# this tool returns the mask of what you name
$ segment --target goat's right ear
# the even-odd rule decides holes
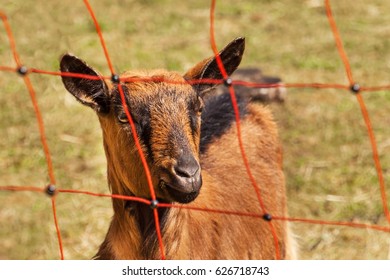
[[[231,42],[223,49],[219,53],[219,55],[226,71],[227,75],[230,75],[236,70],[240,63],[245,49],[245,37],[238,37]],[[188,71],[184,76],[185,80],[210,79],[223,79],[223,76],[220,70],[215,55],[200,62]],[[201,83],[196,86],[199,93],[203,95],[208,92],[213,88],[217,86],[216,84]]]
[[[76,77],[62,76],[62,80],[65,88],[83,104],[92,108],[99,113],[108,113],[110,108],[109,99],[109,90],[103,78],[92,68],[83,61],[75,56],[68,54],[62,56],[60,63],[60,68],[61,72],[67,72],[76,74],[80,74],[98,77],[100,79],[89,79],[85,77],[80,78]]]

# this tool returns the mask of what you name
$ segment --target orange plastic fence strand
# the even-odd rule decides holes
[[[22,65],[19,58],[16,48],[16,46],[12,32],[6,15],[1,11],[0,12],[0,16],[3,22],[7,35],[10,45],[13,55],[15,62],[19,68]]]
[[[114,75],[114,69],[105,43],[104,38],[102,35],[101,29],[99,24],[97,20],[94,12],[88,0],[84,0],[84,2],[91,16],[93,21],[102,46],[103,48],[104,54],[106,58],[107,62],[108,65],[112,75],[113,73]]]
[[[309,88],[328,89],[341,89],[350,90],[350,86],[343,85],[339,84],[331,84],[313,83],[287,83],[282,85],[287,88]]]
[[[5,66],[0,66],[0,71],[4,71],[15,72],[17,71],[17,68],[13,67]]]
[[[56,196],[53,196],[51,199],[52,205],[52,209],[54,221],[55,226],[57,235],[58,245],[59,243],[60,256],[61,260],[64,260],[64,256],[62,240],[61,234],[58,222],[56,207]]]
[[[118,88],[122,103],[124,110],[129,122],[134,141],[142,162],[145,172],[149,189],[151,196],[152,200],[156,200],[156,197],[151,176],[149,167],[138,138],[137,131],[133,120],[128,108],[126,101],[125,95],[121,84],[118,84]]]
[[[27,75],[23,77],[26,85],[30,94],[31,100],[33,105],[37,120],[38,124],[38,129],[39,127],[41,141],[46,159],[48,172],[51,184],[55,185],[56,183],[51,156],[49,149],[49,148],[46,137],[45,128],[43,121],[43,119],[39,108],[34,89],[28,76]]]
[[[372,149],[372,152],[380,187],[381,194],[384,213],[388,222],[390,223],[390,215],[387,203],[387,198],[385,184],[382,170],[378,153],[377,148],[376,142],[369,115],[367,110],[363,99],[360,93],[357,93],[356,95],[366,126]],[[335,38],[336,43],[339,54],[344,64],[350,84],[353,85],[354,83],[351,67],[347,56],[345,51],[343,47],[342,41],[338,31],[337,26],[333,17],[329,0],[325,0],[326,7],[328,19]]]
[[[258,83],[240,80],[235,80],[231,82],[234,85],[238,85],[247,87],[258,88],[278,88],[282,87],[289,88],[307,88],[330,89],[339,89],[350,90],[350,86],[341,84],[308,83],[286,83],[270,84]],[[183,84],[188,83],[192,85],[199,84],[213,84],[220,85],[224,83],[224,79],[196,79],[185,81],[176,81],[168,80],[158,77],[124,77],[120,79],[123,82],[165,82],[173,84]],[[95,80],[101,79],[101,77],[77,73],[65,72],[50,71],[39,69],[33,68],[29,68],[28,73],[44,74],[45,75],[62,76]],[[390,90],[390,85],[385,85],[381,86],[361,87],[361,91],[375,91]],[[16,72],[18,68],[7,66],[0,66],[0,71],[5,71]],[[111,76],[103,76],[102,78],[106,80],[111,80]]]
[[[240,80],[235,80],[231,82],[234,85],[238,85],[247,87],[258,88],[278,88],[282,87],[289,88],[307,88],[330,89],[339,89],[350,90],[350,86],[342,84],[306,83],[286,83],[270,84],[258,83]],[[213,84],[220,85],[224,83],[224,79],[196,79],[185,81],[176,81],[168,80],[158,77],[124,77],[120,79],[123,82],[165,82],[173,84],[181,84],[188,83],[192,85],[199,84]],[[63,76],[96,80],[102,79],[100,77],[89,75],[76,73],[66,72],[62,72],[50,71],[39,69],[33,68],[29,68],[29,73],[45,74],[50,75],[59,76]],[[390,85],[383,85],[381,86],[361,87],[361,91],[375,91],[390,90]],[[8,71],[12,72],[17,70],[16,68],[7,66],[0,66],[0,71]],[[103,76],[103,79],[107,80],[111,80],[111,77],[107,76]]]
[[[151,176],[149,167],[148,166],[147,161],[144,154],[140,143],[138,137],[135,125],[132,118],[127,106],[125,95],[121,84],[119,82],[118,88],[122,103],[125,113],[129,121],[134,141],[141,159],[144,169],[148,184],[152,200],[156,200],[156,197]],[[164,248],[162,241],[161,231],[159,222],[158,215],[154,215],[155,219],[156,231],[160,249],[162,259],[165,259]]]
[[[37,120],[40,133],[41,141],[44,151],[46,159],[50,181],[53,184],[55,184],[55,180],[50,153],[46,139],[44,126],[43,121],[37,102],[34,89],[28,76],[26,74],[23,78],[26,86],[30,94],[31,100],[32,101]],[[0,11],[0,17],[1,17],[5,27],[10,46],[12,50],[15,62],[18,67],[22,66],[16,47],[16,46],[12,31],[7,19],[6,15]]]
[[[300,222],[304,223],[321,225],[338,226],[342,226],[355,228],[370,229],[378,231],[386,232],[390,232],[390,227],[380,226],[379,225],[367,224],[349,222],[335,221],[330,221],[318,220],[302,218],[282,217],[273,217],[274,220],[283,220],[293,222]]]
[[[235,80],[231,82],[234,85],[238,85],[247,87],[258,88],[278,88],[282,87],[289,88],[307,88],[330,89],[339,89],[350,90],[350,86],[342,84],[306,83],[296,83],[268,84],[258,83],[240,80]],[[220,85],[224,83],[224,79],[196,79],[185,81],[176,81],[168,80],[158,77],[124,77],[120,79],[123,82],[165,82],[173,84],[183,84],[188,83],[192,85],[201,84],[213,84]],[[32,73],[57,76],[62,76],[95,80],[101,79],[101,77],[77,73],[65,72],[50,71],[39,69],[33,68],[29,68],[27,72]],[[361,91],[375,91],[390,90],[390,85],[385,85],[381,86],[361,87]],[[18,70],[14,67],[4,66],[0,66],[0,71],[7,71],[14,72]],[[111,80],[111,76],[103,76],[102,78],[106,80]]]
[[[125,113],[129,121],[133,135],[134,140],[142,162],[145,172],[152,200],[156,200],[156,196],[154,190],[150,172],[146,159],[143,153],[142,148],[139,142],[137,132],[136,134],[136,129],[128,109],[126,102],[126,99],[121,85],[119,82],[118,88]],[[106,59],[110,70],[113,76],[115,72],[105,43],[104,38],[102,34],[100,26],[97,20],[94,12],[88,1],[89,0],[83,0],[93,20],[98,35],[100,39],[101,45],[103,48]],[[159,243],[160,250],[162,259],[165,259],[164,252],[164,247],[162,241],[160,226],[158,218],[158,215],[156,215],[156,211],[154,211],[155,215],[154,214],[155,219],[156,231]]]
[[[139,202],[145,204],[150,204],[150,201],[139,197],[128,196],[115,194],[107,194],[97,193],[79,190],[73,190],[61,189],[57,191],[61,193],[81,194],[92,196],[101,197],[105,197],[117,199],[133,201]]]
[[[32,186],[0,186],[0,190],[5,191],[21,191],[38,192],[44,192],[45,190],[46,189]]]
[[[263,218],[263,214],[246,212],[235,211],[207,208],[194,207],[192,206],[181,204],[174,204],[160,203],[159,202],[158,207],[165,208],[177,208],[190,210],[195,211],[201,211],[213,213],[231,215],[244,216],[256,218]]]
[[[36,98],[35,91],[29,78],[27,74],[22,77],[29,92],[36,116],[37,121],[40,134],[41,141],[46,159],[48,172],[50,180],[50,183],[54,185],[56,181],[55,179],[51,157],[49,149],[46,138],[45,129],[42,116]],[[6,17],[2,12],[0,15],[4,23],[6,30],[15,61],[18,67],[22,66],[17,52],[15,43],[11,29]],[[58,224],[56,215],[55,204],[52,199],[52,207],[58,240],[61,254],[61,258],[63,258],[62,241],[60,231]]]
[[[234,87],[229,85],[229,90],[234,111],[236,120],[237,136],[242,157],[248,176],[256,193],[258,201],[263,212],[263,214],[267,214],[266,208],[262,199],[261,192],[260,188],[258,187],[250,168],[249,162],[246,155],[242,139],[240,121],[240,115],[235,94]],[[216,44],[214,33],[215,33],[214,23],[215,19],[214,20],[216,0],[212,0],[211,4],[210,13],[210,36],[211,46],[215,56],[218,67],[224,79],[227,79],[228,77],[226,70],[220,57],[218,51]],[[269,223],[272,234],[274,240],[275,250],[276,259],[280,259],[280,255],[279,244],[277,236],[273,226],[272,221],[269,222]]]
[[[327,16],[331,29],[333,33],[339,54],[343,62],[348,79],[350,84],[354,84],[351,67],[348,58],[344,49],[342,41],[335,21],[332,12],[331,7],[330,0],[325,0],[325,4],[326,8]]]
[[[343,226],[357,228],[364,228],[369,229],[386,232],[390,232],[390,227],[388,227],[377,225],[358,223],[353,222],[333,221],[316,220],[312,219],[303,218],[285,217],[273,216],[272,219],[275,220],[279,220],[293,222],[299,222],[312,224],[325,225]],[[215,213],[219,214],[241,216],[255,218],[259,218],[263,219],[263,215],[256,213],[245,212],[217,209],[203,208],[184,205],[159,203],[159,207],[164,208],[179,208],[194,211],[201,211],[211,213]]]
[[[350,87],[345,85],[339,84],[334,84],[312,83],[286,83],[268,84],[251,82],[239,80],[235,80],[231,82],[233,85],[237,85],[254,88],[278,88],[282,87],[289,88],[319,88],[324,89],[328,88],[339,89],[350,89]]]
[[[362,85],[361,90],[362,91],[366,91],[364,92],[371,91],[377,91],[390,90],[390,85],[384,85],[382,86],[363,87]]]
[[[372,153],[379,182],[382,201],[384,213],[389,224],[390,224],[390,215],[388,207],[386,191],[385,183],[379,156],[375,137],[369,116],[365,103],[361,94],[359,92],[356,96],[359,103],[364,120],[367,128],[367,132],[369,137],[372,149]]]
[[[29,71],[31,73],[43,74],[57,76],[70,77],[83,79],[96,80],[107,79],[107,80],[112,78],[110,77],[102,77],[91,75],[77,73],[67,72],[60,72],[43,70],[34,68],[30,68]]]
[[[274,243],[275,249],[275,259],[277,260],[281,260],[281,253],[280,249],[279,242],[277,234],[276,229],[273,222],[271,221],[269,221],[268,224],[270,228]]]
[[[234,87],[230,86],[229,90],[234,111],[236,119],[237,135],[239,146],[244,164],[250,180],[256,192],[260,205],[262,212],[265,213],[267,212],[265,206],[263,202],[260,194],[260,190],[257,185],[255,180],[251,172],[248,160],[247,159],[243,143],[241,134],[240,115],[235,94]],[[224,79],[228,78],[227,72],[219,55],[215,40],[214,31],[214,20],[215,8],[216,0],[213,0],[211,4],[210,13],[210,36],[211,46],[215,56],[218,66],[218,67],[222,74]]]
[[[136,129],[130,113],[126,103],[125,95],[121,83],[118,84],[118,89],[124,109],[126,115],[129,121],[131,128],[133,137],[141,159],[146,174],[147,180],[151,195],[151,197],[154,201],[156,198],[150,172],[146,159],[144,155],[138,138]],[[94,12],[88,1],[89,0],[84,0],[88,10],[92,18],[103,49],[107,60],[108,65],[111,71],[111,74],[114,74],[113,67],[104,39],[100,26],[97,20]],[[71,73],[72,77],[75,74]],[[65,75],[62,72],[61,75]]]
[[[210,39],[211,47],[216,59],[218,66],[219,70],[220,70],[222,75],[224,79],[226,79],[228,75],[224,67],[221,59],[219,55],[218,49],[216,45],[215,34],[215,29],[214,25],[215,19],[215,12],[216,0],[212,0],[211,2],[210,15]]]
[[[160,251],[161,259],[162,260],[166,260],[164,245],[162,238],[162,236],[160,228],[160,223],[158,213],[158,211],[156,207],[154,210],[153,208],[153,213],[154,217],[155,225],[157,236]]]

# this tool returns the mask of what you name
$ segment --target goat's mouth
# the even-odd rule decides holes
[[[185,204],[188,203],[192,202],[199,194],[200,186],[196,188],[192,191],[188,192],[181,190],[180,191],[180,186],[176,186],[174,185],[161,180],[159,184],[159,188],[165,193],[167,193],[169,197],[172,202],[177,202]]]

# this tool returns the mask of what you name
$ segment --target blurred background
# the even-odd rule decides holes
[[[355,96],[348,91],[331,89],[289,89],[285,103],[269,104],[278,123],[284,148],[284,166],[287,179],[289,213],[291,217],[336,221],[348,221],[388,226],[384,217],[379,187],[365,125]],[[349,84],[327,19],[323,1],[317,0],[226,0],[217,1],[215,31],[218,49],[239,35],[247,38],[246,52],[241,66],[261,68],[265,74],[280,77],[286,83],[330,83]],[[210,1],[137,0],[90,0],[102,29],[114,67],[118,73],[129,69],[150,68],[165,68],[183,73],[200,60],[212,55],[209,40],[209,15]],[[107,193],[106,166],[99,125],[94,112],[80,105],[65,90],[59,77],[30,74],[43,116],[58,187]],[[8,17],[22,62],[28,67],[57,71],[61,54],[70,52],[82,58],[105,75],[110,74],[95,28],[83,1],[2,0],[0,8]],[[0,186],[46,186],[49,181],[46,165],[34,112],[29,95],[21,78],[15,73],[0,71]],[[330,3],[352,67],[353,77],[363,86],[374,86],[390,84],[390,1],[335,0]],[[39,193],[0,191],[0,259],[59,259],[59,251],[53,220],[50,199]],[[300,248],[300,259],[390,259],[390,235],[379,231],[342,227],[292,223]],[[57,198],[57,208],[66,259],[91,259],[104,237],[112,214],[110,199],[68,194],[60,194]],[[387,186],[390,178],[390,91],[362,92],[372,121]],[[0,66],[15,66],[4,27],[0,26]]]

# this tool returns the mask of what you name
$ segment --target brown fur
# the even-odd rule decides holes
[[[185,83],[186,79],[192,79],[207,78],[221,78],[212,59],[207,59],[193,68],[183,77],[177,73],[160,70],[149,72],[127,72],[120,78],[141,77],[158,77],[158,82],[151,81],[122,83],[132,117],[137,125],[140,141],[151,172],[154,190],[159,201],[177,204],[171,194],[161,184],[161,180],[169,183],[173,175],[181,177],[178,167],[184,161],[186,165],[200,163],[203,183],[198,196],[193,182],[192,189],[196,194],[186,201],[190,207],[257,213],[262,213],[259,203],[244,166],[238,144],[236,127],[233,122],[222,136],[215,138],[204,153],[199,154],[201,97],[209,90],[205,85],[197,88]],[[178,208],[158,208],[166,259],[274,259],[276,255],[274,240],[268,222],[259,218],[222,214]],[[103,132],[103,141],[107,159],[108,181],[113,194],[132,195],[150,199],[150,194],[144,170],[128,124],[121,124],[117,118],[124,114],[115,85],[107,87],[103,81],[79,80],[63,77],[65,86],[76,98],[97,111]],[[285,217],[287,213],[281,148],[279,143],[276,126],[269,111],[260,105],[248,104],[246,116],[241,120],[241,130],[245,149],[253,175],[260,189],[267,211],[274,216]],[[96,255],[96,259],[160,259],[161,255],[157,241],[153,215],[149,206],[139,203],[113,199],[114,215],[105,239]],[[273,220],[282,258],[286,259],[295,258],[294,245],[286,222]],[[229,74],[233,72],[240,62],[243,50],[242,41],[235,41],[221,52]],[[60,70],[70,72],[74,71],[91,73],[91,68],[75,57],[65,55]]]

